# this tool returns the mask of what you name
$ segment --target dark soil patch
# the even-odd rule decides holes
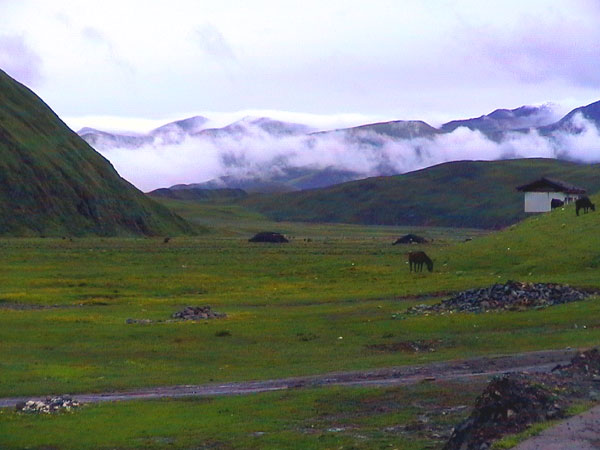
[[[312,333],[297,333],[297,335],[296,335],[300,341],[306,342],[318,339],[318,337],[316,334]]]
[[[418,305],[408,309],[407,314],[442,314],[452,312],[485,312],[495,310],[521,310],[535,308],[541,308],[581,300],[597,293],[597,292],[554,283],[527,283],[512,281],[502,284],[495,284],[486,288],[472,289],[460,292],[454,296],[438,304],[430,305]]]
[[[14,302],[0,299],[0,309],[4,309],[20,311],[43,310],[60,309],[77,308],[91,306],[104,306],[108,305],[108,303],[96,301],[92,302],[86,302],[75,304],[50,305],[46,305],[30,303],[26,303]]]
[[[477,450],[490,448],[492,442],[506,435],[522,432],[534,423],[564,417],[568,407],[576,401],[600,400],[600,352],[596,349],[577,354],[568,365],[555,367],[551,374],[543,373],[510,373],[494,379],[477,399],[472,414],[455,428],[444,450]]]
[[[0,309],[19,310],[37,310],[54,309],[62,307],[58,305],[45,305],[25,303],[13,302],[5,300],[0,300]]]
[[[380,352],[401,352],[410,353],[433,352],[440,346],[441,342],[440,340],[418,340],[414,341],[405,341],[389,343],[375,344],[365,346],[369,349]]]
[[[274,232],[259,232],[253,237],[248,241],[255,243],[288,243],[289,241],[282,234]]]

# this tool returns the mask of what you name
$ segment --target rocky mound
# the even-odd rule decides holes
[[[492,380],[476,401],[475,407],[471,415],[455,428],[443,450],[477,450],[490,448],[492,442],[508,434],[520,433],[534,423],[563,417],[569,405],[576,401],[600,400],[600,353],[597,348],[576,355],[568,366],[554,368],[552,374],[536,373],[512,373]]]
[[[171,317],[175,319],[186,320],[201,320],[222,318],[226,317],[226,313],[220,313],[213,311],[210,306],[187,306],[182,310],[174,313]]]
[[[484,312],[492,310],[516,310],[532,308],[539,308],[582,300],[595,293],[593,292],[553,283],[528,283],[509,281],[504,284],[495,284],[486,288],[473,289],[461,292],[451,298],[434,305],[417,305],[408,309],[406,313],[413,314],[460,312]]]
[[[427,239],[424,238],[420,236],[413,234],[407,234],[402,237],[397,239],[392,245],[402,244],[423,243],[428,243]]]
[[[482,394],[477,398],[474,410],[470,417],[456,427],[444,450],[459,449],[481,449],[488,448],[487,444],[506,434],[515,434],[524,430],[531,424],[545,420],[559,417],[562,413],[562,408],[555,400],[551,392],[545,387],[532,384],[528,375],[522,374],[510,374],[494,380],[490,383]]]
[[[568,375],[573,379],[579,376],[591,376],[594,381],[600,382],[600,351],[596,348],[585,352],[579,353],[574,357],[569,365],[565,366],[558,366],[553,369],[553,372],[557,372],[561,374]]]
[[[63,411],[69,411],[80,406],[80,403],[68,396],[60,396],[56,397],[49,397],[42,401],[30,401],[18,403],[15,408],[17,412],[34,413],[39,413],[46,414],[55,413]]]
[[[289,242],[282,234],[274,232],[259,232],[253,237],[248,241],[251,242],[276,243],[287,243]]]
[[[162,323],[172,323],[181,320],[194,321],[223,318],[227,316],[226,314],[213,311],[211,306],[187,306],[183,309],[172,314],[171,317],[173,319],[163,320],[141,319],[129,318],[124,321],[128,324],[137,324],[146,325]]]

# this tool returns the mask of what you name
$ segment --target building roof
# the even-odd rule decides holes
[[[516,187],[517,190],[523,192],[562,192],[570,194],[582,194],[587,193],[585,189],[576,186],[562,181],[545,177],[541,178],[528,184]]]

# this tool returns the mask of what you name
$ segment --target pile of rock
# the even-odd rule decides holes
[[[56,397],[48,397],[43,401],[38,401],[32,400],[25,402],[21,402],[16,405],[15,411],[29,413],[39,413],[46,414],[55,413],[63,411],[69,411],[80,406],[80,403],[68,396],[60,396]]]
[[[563,374],[568,374],[572,377],[575,377],[576,375],[591,376],[594,381],[600,382],[600,351],[596,348],[585,352],[579,353],[574,357],[569,365],[563,366],[558,366],[553,369],[553,372],[557,371]]]
[[[455,428],[444,450],[463,449],[488,449],[492,441],[506,434],[515,434],[525,430],[529,425],[538,422],[562,417],[564,407],[546,386],[532,383],[528,374],[509,374],[493,380],[476,400],[475,409],[469,417]]]
[[[152,320],[148,319],[139,319],[129,318],[125,320],[127,324],[152,324],[153,322]]]
[[[249,242],[256,243],[288,243],[289,241],[285,236],[279,233],[273,232],[259,232],[253,237],[249,239]]]
[[[484,312],[492,310],[518,310],[532,308],[539,308],[582,300],[594,293],[565,285],[550,283],[528,283],[512,281],[503,284],[495,284],[486,288],[473,289],[461,292],[451,298],[434,305],[418,305],[408,309],[406,313],[413,314],[439,313],[452,312]]]
[[[423,244],[429,242],[424,238],[420,236],[413,234],[407,234],[402,237],[397,239],[392,245],[405,244]]]
[[[556,367],[551,374],[543,373],[515,373],[507,374],[492,380],[476,401],[475,407],[471,415],[454,429],[451,436],[444,449],[449,450],[489,449],[493,441],[505,435],[519,433],[537,422],[556,419],[564,416],[569,406],[575,402],[590,401],[597,401],[600,397],[598,382],[600,381],[600,353],[597,348],[576,355],[568,365]]]
[[[226,314],[213,311],[210,306],[187,306],[182,310],[174,313],[171,317],[175,319],[186,320],[198,320],[215,319],[222,318],[226,317]]]

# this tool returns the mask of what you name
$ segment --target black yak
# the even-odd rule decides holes
[[[421,272],[423,269],[423,265],[426,264],[429,272],[433,272],[433,261],[427,256],[425,252],[421,251],[411,252],[408,254],[408,258],[410,270],[412,273],[414,265],[414,272]]]
[[[576,215],[579,216],[579,212],[582,208],[586,214],[590,208],[593,211],[595,211],[595,206],[586,195],[576,200],[575,205],[576,203]]]

